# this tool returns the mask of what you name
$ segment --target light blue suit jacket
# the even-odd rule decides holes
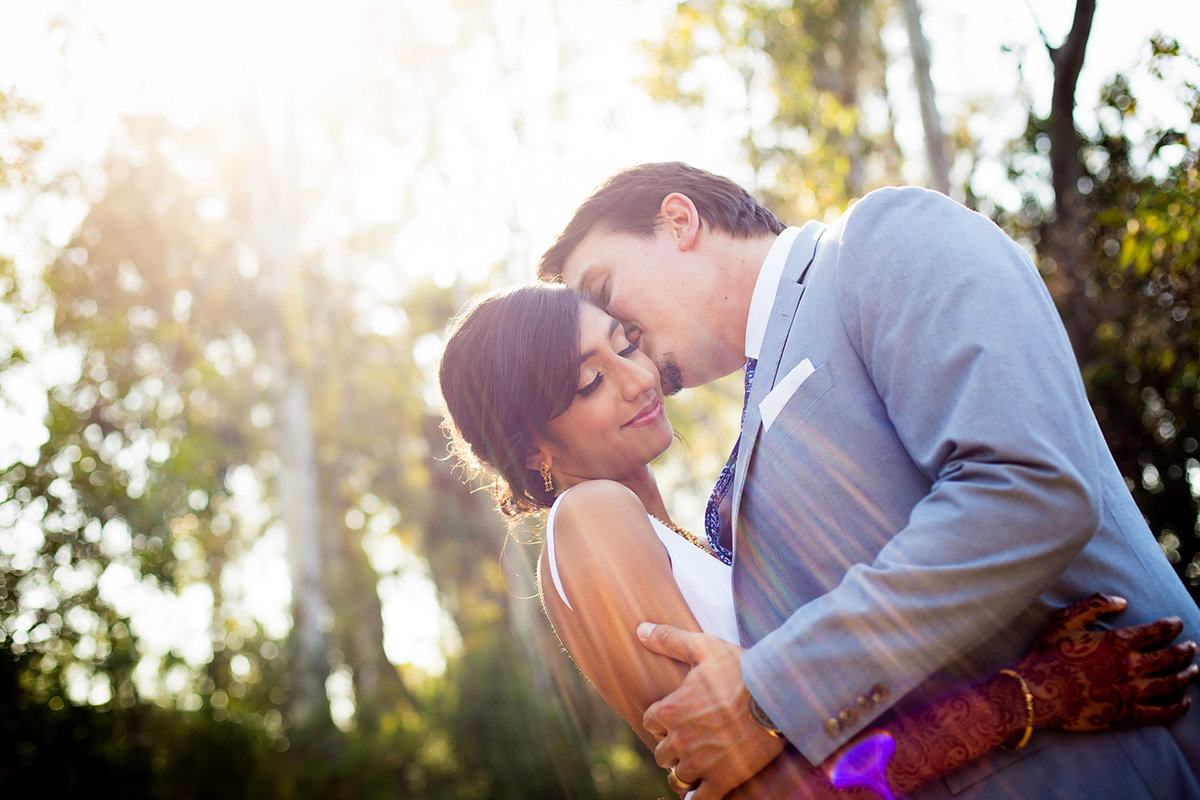
[[[1130,606],[1115,621],[1126,625],[1172,614],[1184,618],[1189,638],[1200,638],[1200,612],[1165,559],[1115,466],[1087,400],[1072,350],[1046,288],[1027,255],[990,221],[937,193],[905,187],[871,192],[826,229],[810,223],[792,248],[765,337],[747,409],[733,493],[735,529],[734,588],[748,688],[804,755],[817,764],[891,706],[919,704],[961,682],[1018,661],[1055,608],[1099,591],[1125,596]],[[1175,726],[1104,734],[1039,731],[1020,752],[997,751],[919,792],[918,797],[1200,797],[1200,692],[1193,687],[1193,711]]]

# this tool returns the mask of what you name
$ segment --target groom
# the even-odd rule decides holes
[[[1017,661],[1054,608],[1101,590],[1130,600],[1122,625],[1172,614],[1184,618],[1184,638],[1200,637],[1200,615],[1147,528],[1106,448],[1056,310],[1028,256],[991,222],[937,193],[911,188],[872,191],[833,222],[788,229],[737,184],[681,163],[636,166],[613,177],[584,202],[540,263],[539,274],[582,288],[620,320],[658,364],[666,392],[699,385],[747,367],[748,395],[739,443],[709,506],[709,540],[730,557],[742,648],[663,626],[642,625],[646,647],[694,665],[681,688],[648,709],[644,723],[660,738],[655,759],[696,790],[695,800],[721,797],[774,758],[786,742],[816,765],[890,708],[919,704],[952,684]],[[981,759],[922,790],[916,797],[1200,798],[1200,725],[1191,714],[1172,726],[1080,736],[1039,730],[1028,743]]]

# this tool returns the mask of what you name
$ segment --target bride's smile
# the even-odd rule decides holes
[[[664,408],[661,400],[656,398],[651,402],[636,416],[622,427],[633,427],[654,424],[664,413]]]

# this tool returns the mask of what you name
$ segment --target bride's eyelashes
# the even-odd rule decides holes
[[[598,371],[593,379],[588,383],[577,390],[576,395],[582,398],[586,398],[597,390],[604,380],[604,373]],[[617,355],[623,358],[627,358],[639,349],[639,345],[635,338],[627,341],[625,345],[616,351]]]
[[[577,390],[577,397],[586,398],[597,390],[603,381],[605,375],[601,372],[597,372],[593,380],[584,386]]]

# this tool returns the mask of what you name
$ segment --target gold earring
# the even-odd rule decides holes
[[[546,493],[552,495],[555,493],[553,481],[551,474],[549,462],[542,462],[540,468],[540,473],[544,481],[544,486]]]

